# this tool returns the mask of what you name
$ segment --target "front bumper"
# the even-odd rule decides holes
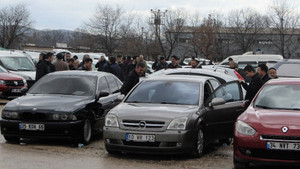
[[[295,165],[293,164],[299,165],[300,163],[300,151],[290,150],[273,150],[267,149],[267,141],[262,139],[260,134],[257,134],[253,136],[246,136],[241,134],[236,131],[235,130],[234,139],[234,159],[239,162],[245,163],[266,164],[284,164]]]
[[[192,153],[194,149],[196,141],[195,142],[196,136],[196,131],[191,130],[179,131],[171,130],[167,130],[162,132],[140,131],[133,131],[123,130],[118,128],[108,127],[104,127],[104,132],[103,137],[105,142],[105,146],[107,150],[115,151],[128,152],[138,153],[157,154],[175,154],[188,153]],[[155,135],[155,142],[140,142],[126,141],[126,134],[136,134]]]
[[[19,137],[24,138],[54,138],[73,139],[79,139],[81,134],[83,124],[82,120],[66,122],[28,122],[16,120],[12,120],[2,119],[0,120],[1,124],[1,131],[2,135],[7,136]],[[45,126],[45,130],[43,131],[19,130],[19,124],[21,123],[40,124],[44,124]]]

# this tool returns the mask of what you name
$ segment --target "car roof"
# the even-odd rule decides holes
[[[159,76],[151,77],[143,80],[146,81],[182,81],[203,83],[208,80],[212,79],[216,80],[215,78],[211,77],[200,76],[188,75],[190,76],[182,75],[171,75],[173,76],[165,75],[161,75],[163,76]]]
[[[17,57],[26,57],[26,56],[18,52],[8,51],[0,51],[0,57],[14,56]]]
[[[270,85],[279,84],[300,84],[300,78],[282,78],[278,79],[273,79],[269,80],[266,84]]]
[[[111,73],[96,71],[89,71],[77,70],[74,70],[70,71],[57,71],[50,74],[48,75],[71,75],[86,76],[97,76],[112,75]]]

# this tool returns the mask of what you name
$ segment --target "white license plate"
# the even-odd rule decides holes
[[[20,93],[21,91],[21,89],[12,89],[11,92],[14,93]]]
[[[300,143],[296,143],[280,142],[267,142],[267,149],[283,150],[296,150],[300,151]]]
[[[126,141],[130,141],[141,142],[155,142],[155,135],[150,135],[134,134],[126,134]]]
[[[44,131],[45,129],[45,125],[43,124],[32,124],[24,123],[20,123],[19,126],[19,130],[25,130],[40,131]]]

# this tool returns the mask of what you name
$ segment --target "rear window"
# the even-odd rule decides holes
[[[282,64],[277,70],[277,76],[282,77],[300,77],[300,64]]]

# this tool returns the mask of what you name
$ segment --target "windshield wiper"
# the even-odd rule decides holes
[[[266,109],[274,109],[274,108],[262,105],[255,105],[255,107]]]

